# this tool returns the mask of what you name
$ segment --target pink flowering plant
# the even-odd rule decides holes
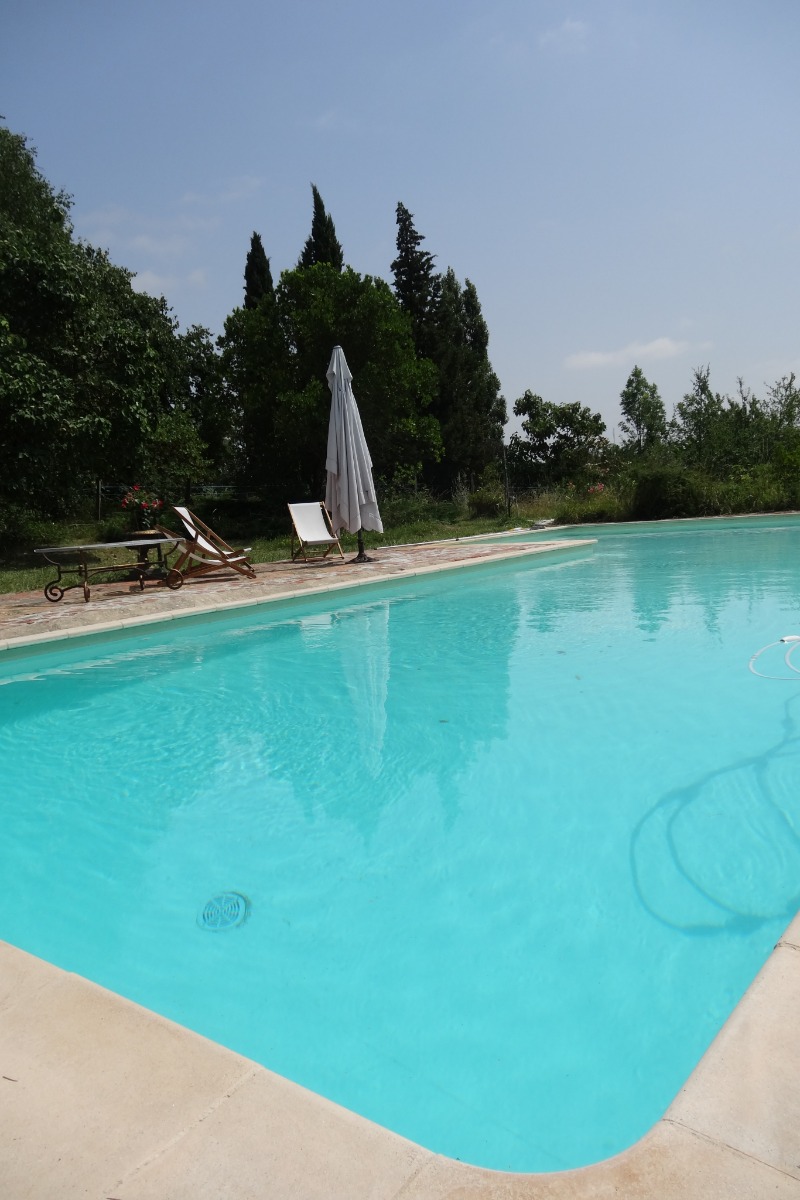
[[[144,489],[139,485],[134,485],[122,499],[121,508],[133,514],[136,530],[144,530],[152,528],[160,517],[163,507],[163,500],[159,498],[153,493]]]

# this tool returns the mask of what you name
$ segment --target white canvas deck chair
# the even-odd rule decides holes
[[[197,517],[185,507],[174,506],[174,510],[183,525],[187,535],[181,539],[179,556],[169,573],[166,581],[169,587],[179,586],[184,580],[218,571],[231,570],[252,579],[257,577],[247,555],[247,549],[240,551],[234,550]]]
[[[339,540],[333,530],[329,513],[322,502],[288,503],[292,524],[291,555],[293,562],[302,554],[304,561],[309,561],[309,551],[312,558],[325,558],[335,547],[343,560],[344,556]],[[295,541],[299,543],[295,550]]]

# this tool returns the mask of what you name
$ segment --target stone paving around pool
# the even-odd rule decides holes
[[[0,1197],[4,1200],[348,1200],[689,1200],[800,1200],[800,915],[794,921],[664,1117],[630,1150],[595,1166],[544,1175],[508,1174],[476,1168],[432,1153],[113,993],[0,941]],[[584,552],[591,543],[555,542],[532,544],[458,542],[375,550],[375,563],[267,564],[257,567],[257,581],[213,577],[178,590],[116,583],[94,587],[87,605],[79,588],[53,606],[39,592],[0,597],[0,650],[223,608],[354,586],[366,582],[530,555]]]
[[[362,564],[331,557],[309,563],[285,561],[257,564],[255,581],[228,571],[189,580],[175,592],[156,582],[148,582],[142,592],[137,582],[116,581],[92,585],[90,602],[85,602],[80,586],[66,592],[62,601],[51,603],[41,591],[0,595],[0,649],[13,643],[55,639],[98,629],[162,620],[186,614],[261,603],[290,596],[332,591],[380,581],[528,556],[575,554],[593,545],[593,540],[555,540],[536,543],[493,543],[466,540],[380,548],[369,552],[374,561]]]

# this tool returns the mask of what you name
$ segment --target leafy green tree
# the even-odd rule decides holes
[[[521,434],[511,435],[509,456],[517,483],[528,486],[546,485],[584,478],[604,461],[608,448],[602,416],[576,402],[560,405],[545,401],[541,396],[527,390],[514,404],[514,414],[523,418]]]
[[[0,126],[0,159],[3,169],[0,173],[0,219],[6,232],[10,229],[24,229],[30,232],[35,231],[40,241],[48,241],[51,234],[58,236],[72,233],[69,218],[71,203],[69,195],[63,191],[55,192],[52,186],[38,170],[35,163],[35,152],[23,135],[15,134],[4,126]]]
[[[131,291],[129,274],[110,265],[106,256],[88,246],[74,243],[68,217],[68,200],[63,193],[55,193],[37,169],[25,139],[0,128],[0,313],[3,321],[0,354],[0,489],[47,513],[67,512],[88,479],[95,476],[99,456],[115,432],[120,431],[119,452],[126,455],[137,442],[130,425],[140,427],[151,361],[133,362],[129,342],[142,340],[142,313],[148,302]],[[116,404],[124,390],[123,406]]]
[[[396,210],[397,228],[397,256],[391,264],[394,283],[394,291],[402,309],[411,319],[415,346],[420,357],[430,357],[433,350],[433,323],[440,292],[440,280],[434,269],[434,256],[426,250],[421,249],[421,244],[425,239],[416,229],[413,222],[413,215],[399,202]]]
[[[635,365],[620,396],[620,403],[623,416],[620,426],[625,436],[625,445],[633,449],[640,454],[664,443],[667,436],[667,422],[665,409],[656,385],[648,381],[639,367]]]
[[[269,259],[266,255],[261,238],[257,232],[253,232],[251,239],[250,249],[247,256],[244,275],[245,285],[244,307],[248,309],[255,308],[265,295],[272,295],[274,291],[274,286]]]
[[[0,126],[0,310],[8,321],[13,334],[24,339],[26,347],[32,354],[46,346],[54,328],[60,327],[73,311],[79,294],[79,265],[75,261],[69,217],[70,199],[64,192],[55,192],[35,166],[35,154],[24,138]]]
[[[94,472],[104,478],[137,479],[158,491],[165,499],[176,500],[189,497],[192,483],[225,473],[229,467],[232,432],[232,415],[223,390],[221,362],[209,330],[194,325],[180,335],[164,300],[135,293],[140,342],[137,348],[128,341],[122,352],[121,367],[130,366],[131,357],[149,366],[140,394],[118,388],[107,363],[102,373],[102,386],[108,395],[116,395],[119,400],[106,411],[113,427],[102,445]]]
[[[800,507],[800,397],[793,374],[781,379],[769,389],[767,407],[771,416],[780,429],[780,436],[773,437],[770,449],[770,461],[773,465],[779,478],[784,482],[788,499],[792,507]]]
[[[769,464],[777,465],[785,460],[787,448],[795,444],[800,422],[800,393],[793,375],[782,378],[768,388],[766,398],[760,399],[739,380],[737,395],[732,397],[713,392],[710,383],[710,370],[707,366],[695,369],[691,390],[677,406],[671,429],[672,440],[685,466],[703,471],[712,478],[725,479],[734,471],[746,471]]]
[[[724,421],[725,399],[719,394],[712,391],[710,384],[710,366],[696,368],[693,375],[692,389],[678,402],[671,426],[671,433],[687,466],[700,468],[713,475],[730,462],[730,424]]]
[[[140,466],[143,447],[181,390],[181,357],[175,322],[164,301],[133,290],[131,273],[111,263],[105,253],[72,239],[68,197],[54,191],[36,168],[34,155],[24,139],[0,127],[0,497],[52,516],[68,512],[97,479],[128,479]]]
[[[767,388],[767,399],[764,405],[764,410],[780,429],[790,429],[797,428],[800,423],[800,393],[795,374],[792,373],[779,379]],[[743,384],[740,379],[739,384],[740,394],[743,390]]]
[[[85,431],[75,406],[72,383],[64,368],[71,347],[64,334],[79,303],[81,291],[80,268],[72,247],[68,196],[54,191],[35,166],[35,156],[24,138],[0,126],[0,495],[5,504],[16,501],[56,513],[67,508],[77,485],[73,474],[73,451]]]
[[[326,210],[317,187],[312,183],[313,209],[311,232],[304,247],[297,267],[306,268],[319,264],[328,264],[340,272],[343,268],[344,262],[342,248],[336,236],[335,227],[332,219]]]
[[[81,453],[91,465],[94,478],[104,474],[103,466],[124,475],[126,466],[134,461],[138,444],[156,425],[160,417],[171,406],[179,363],[176,321],[164,300],[133,290],[131,273],[111,263],[106,253],[81,243],[75,250],[84,259],[84,290],[70,328],[77,354],[71,367],[76,401],[81,412],[94,420],[98,435],[95,445],[83,447]]]
[[[739,378],[736,398],[726,397],[727,409],[724,414],[732,428],[729,440],[734,443],[739,462],[749,467],[777,461],[791,444],[795,443],[800,424],[800,391],[797,387],[794,373],[769,385],[765,399],[759,400]]]
[[[218,477],[227,475],[232,468],[232,455],[234,431],[234,417],[223,386],[222,358],[208,329],[195,325],[176,337],[174,343],[175,356],[168,411],[181,413],[196,433],[205,464],[201,473]],[[199,468],[189,472],[190,477],[196,481],[200,478]]]
[[[151,433],[141,446],[139,468],[135,477],[145,481],[161,498],[173,501],[184,500],[189,501],[191,494],[191,482],[204,480],[212,468],[212,464],[206,454],[206,448],[189,414],[179,409],[172,409],[161,416]]]

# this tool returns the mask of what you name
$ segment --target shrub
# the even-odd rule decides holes
[[[7,551],[15,548],[27,540],[25,532],[26,522],[26,515],[23,510],[7,501],[4,505],[0,506],[0,550]]]
[[[783,477],[769,464],[759,464],[746,471],[739,471],[729,479],[719,483],[717,489],[720,512],[727,513],[779,511],[793,506],[797,499],[797,486],[793,480]]]
[[[384,526],[396,524],[403,525],[430,519],[433,513],[438,513],[444,507],[449,515],[453,505],[447,504],[443,505],[433,499],[428,490],[423,487],[418,490],[408,492],[389,486],[378,490],[378,505]]]
[[[498,517],[505,511],[505,499],[501,493],[490,487],[480,487],[469,495],[469,509],[472,516],[477,517]]]
[[[164,506],[163,499],[136,483],[127,492],[121,501],[121,506],[132,518],[135,530],[143,530],[152,528],[161,517]]]
[[[625,493],[615,485],[599,483],[586,486],[567,483],[555,497],[553,515],[558,524],[574,524],[617,521],[629,519],[630,513]]]
[[[465,477],[460,473],[456,479],[452,491],[452,499],[453,503],[460,514],[466,517],[470,510],[470,491]]]
[[[635,478],[632,506],[632,516],[636,519],[657,519],[716,515],[721,510],[713,481],[700,472],[687,470],[674,463],[641,468]]]

